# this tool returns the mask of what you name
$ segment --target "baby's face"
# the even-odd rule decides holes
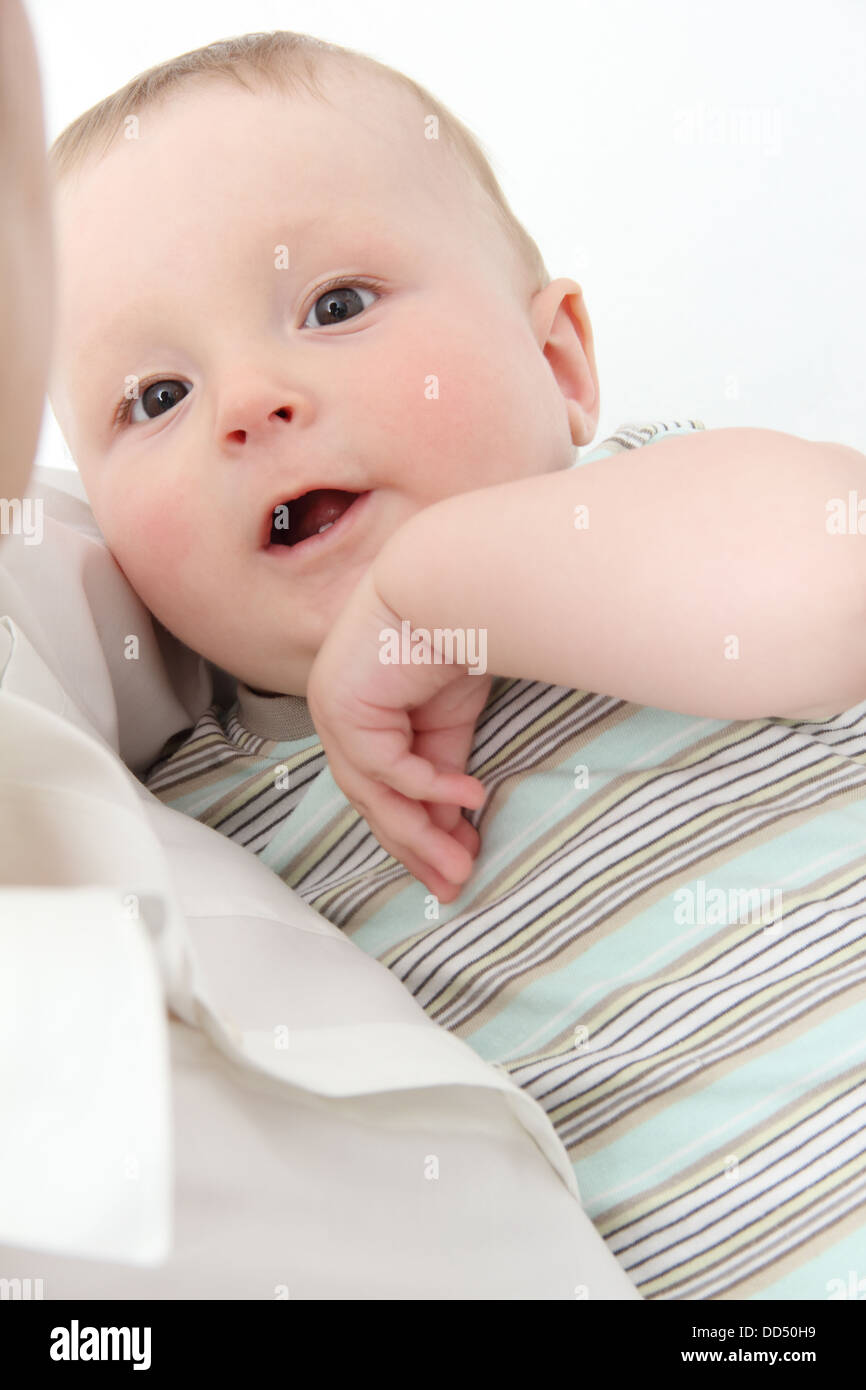
[[[513,281],[508,257],[439,143],[425,139],[423,114],[405,94],[352,79],[327,85],[336,109],[307,97],[247,93],[224,84],[195,86],[159,110],[142,112],[137,139],[120,138],[107,156],[61,186],[57,200],[58,306],[51,398],[106,540],[128,579],[153,613],[182,641],[256,688],[304,694],[310,666],[334,619],[385,541],[410,515],[448,495],[569,466],[573,445],[593,438],[598,408],[578,430]],[[325,524],[336,511],[310,511],[290,501],[315,489],[360,495],[337,524],[299,545],[270,544],[273,508],[288,538]],[[326,282],[338,277],[346,288],[324,293]]]

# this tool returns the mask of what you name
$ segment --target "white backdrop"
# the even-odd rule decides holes
[[[864,309],[866,305],[864,155],[866,127],[866,2],[857,0],[724,0],[534,0],[528,4],[442,0],[305,0],[147,0],[143,5],[106,0],[26,0],[40,56],[49,143],[70,120],[148,66],[193,47],[251,30],[294,29],[368,52],[422,82],[479,136],[513,209],[539,244],[552,276],[569,275],[582,284],[593,324],[602,396],[598,441],[626,419],[699,417],[709,429],[749,424],[847,444],[866,452]],[[57,465],[71,460],[47,408],[37,461]]]

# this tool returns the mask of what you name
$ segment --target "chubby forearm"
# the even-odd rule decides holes
[[[766,430],[728,429],[676,436],[567,471],[520,480],[447,498],[415,515],[391,537],[375,560],[372,573],[380,597],[414,629],[454,629],[485,638],[487,672],[592,691],[674,711],[727,719],[838,711],[866,697],[866,633],[856,628],[864,587],[863,537],[833,534],[827,527],[827,502],[859,485],[866,494],[866,460],[857,451]]]

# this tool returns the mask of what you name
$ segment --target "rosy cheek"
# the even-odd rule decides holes
[[[468,345],[427,335],[407,344],[398,361],[389,363],[387,386],[381,395],[379,422],[393,437],[401,439],[412,438],[420,449],[443,449],[459,443],[469,444],[464,432],[477,428],[479,404],[476,382],[478,367],[476,355]]]
[[[130,581],[147,603],[156,608],[161,596],[179,592],[189,580],[201,547],[201,508],[194,506],[189,497],[167,494],[161,489],[145,490],[128,489],[124,496],[113,499],[105,519],[105,532],[109,545]]]

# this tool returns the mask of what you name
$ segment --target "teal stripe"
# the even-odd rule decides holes
[[[159,793],[159,799],[173,809],[199,819],[204,820],[217,801],[231,793],[257,773],[268,768],[268,760],[259,759],[255,761],[243,761],[239,767],[216,780],[209,780],[207,784],[199,789],[182,795],[166,794]]]
[[[586,1209],[594,1219],[605,1210],[675,1177],[680,1171],[720,1151],[736,1153],[736,1143],[742,1132],[771,1119],[772,1115],[824,1081],[861,1063],[866,1056],[866,1001],[861,1001],[822,1023],[810,1026],[802,1036],[741,1065],[698,1091],[665,1106],[664,1110],[573,1165]],[[769,1095],[784,1087],[781,1095]]]
[[[438,905],[438,917],[429,919],[424,915],[432,896],[426,886],[412,879],[403,890],[399,892],[368,921],[357,928],[348,931],[352,941],[368,954],[379,959],[393,947],[407,941],[418,933],[429,931],[462,913],[461,898],[450,904]]]
[[[613,990],[667,968],[680,956],[730,928],[726,926],[677,924],[675,917],[680,902],[673,896],[684,888],[696,893],[699,879],[704,881],[706,894],[719,888],[727,895],[730,890],[768,889],[771,909],[773,887],[782,887],[782,912],[788,909],[786,894],[812,882],[817,873],[808,867],[821,858],[820,878],[857,860],[866,847],[866,835],[852,844],[850,817],[846,810],[826,812],[818,820],[802,824],[747,853],[741,853],[713,871],[678,880],[668,895],[651,904],[613,933],[584,948],[577,958],[527,984],[496,1017],[465,1038],[489,1062],[507,1062],[527,1051],[541,1050],[566,1029],[579,1023],[582,1015]],[[855,829],[863,831],[862,814]]]
[[[311,782],[294,814],[287,817],[274,833],[266,847],[258,852],[258,856],[279,875],[306,849],[320,840],[326,827],[332,819],[351,807],[348,800],[335,782],[326,762],[322,770]]]
[[[866,1206],[861,1211],[859,1228],[795,1270],[753,1295],[749,1301],[786,1300],[793,1299],[839,1301],[844,1292],[845,1301],[866,1299]],[[808,1339],[800,1339],[804,1348],[811,1345]],[[762,1320],[767,1323],[779,1320],[767,1317]],[[799,1320],[807,1326],[809,1321],[807,1317]]]

